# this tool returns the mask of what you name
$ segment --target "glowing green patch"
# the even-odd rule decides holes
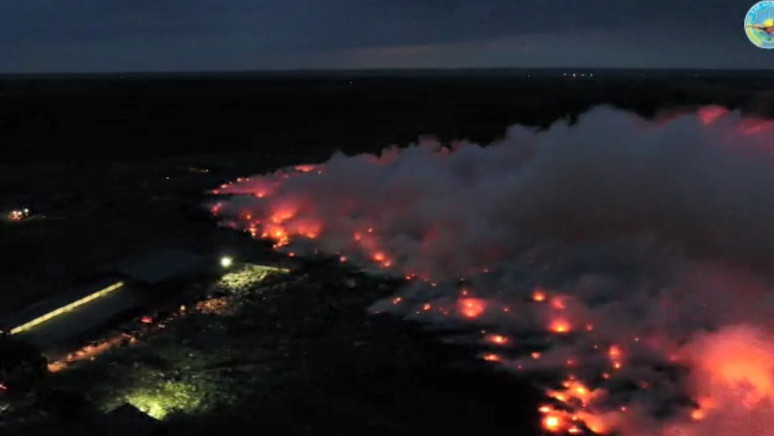
[[[201,396],[194,386],[179,382],[169,381],[164,381],[160,385],[147,389],[138,389],[131,392],[124,397],[127,402],[155,419],[162,420],[168,415],[172,413],[178,413],[189,414],[198,411],[202,405]]]

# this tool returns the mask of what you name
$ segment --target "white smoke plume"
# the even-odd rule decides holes
[[[575,125],[559,122],[545,132],[514,125],[502,141],[485,146],[462,142],[447,147],[429,139],[404,149],[387,149],[380,155],[334,156],[323,165],[306,165],[243,179],[222,186],[214,192],[223,196],[211,209],[223,223],[275,241],[278,249],[300,254],[312,248],[341,256],[341,262],[353,262],[407,278],[401,294],[373,305],[373,312],[389,312],[452,331],[477,332],[454,339],[478,344],[482,358],[514,372],[552,374],[561,378],[542,377],[547,399],[541,410],[545,431],[559,434],[616,433],[624,436],[711,435],[774,435],[774,354],[771,268],[774,264],[774,124],[713,106],[652,121],[603,106],[583,115]]]

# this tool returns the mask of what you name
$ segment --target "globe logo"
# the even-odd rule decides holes
[[[768,1],[761,1],[752,6],[745,17],[745,31],[750,41],[756,46],[763,49],[774,49],[774,1],[766,0]]]

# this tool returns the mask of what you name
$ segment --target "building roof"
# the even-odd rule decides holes
[[[189,274],[197,270],[203,263],[203,257],[196,253],[184,250],[178,250],[166,250],[157,252],[150,255],[129,259],[118,265],[115,271],[124,276],[131,281],[150,285],[154,285]]]
[[[127,286],[121,286],[86,303],[65,311],[52,318],[24,330],[15,335],[23,340],[36,345],[45,352],[53,350],[65,343],[107,322],[114,317],[140,306],[146,302],[146,295]],[[34,320],[34,318],[24,318],[25,323]],[[73,301],[68,300],[62,308]]]
[[[49,298],[34,303],[18,311],[4,319],[0,325],[0,329],[7,330],[43,315],[85,297],[113,284],[121,280],[116,276],[109,276],[100,279],[94,280],[88,283],[80,284],[71,288],[58,293]]]

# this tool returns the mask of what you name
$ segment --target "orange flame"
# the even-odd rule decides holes
[[[464,298],[459,300],[458,305],[458,310],[464,318],[475,319],[481,316],[486,309],[486,301],[482,299],[474,298]]]

